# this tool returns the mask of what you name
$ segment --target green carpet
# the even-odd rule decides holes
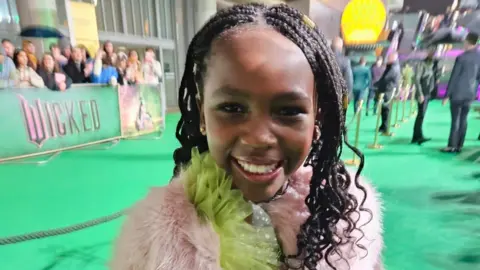
[[[438,149],[446,144],[450,122],[449,110],[436,102],[431,104],[425,124],[425,133],[434,139],[421,147],[409,144],[413,123],[412,119],[397,129],[394,137],[383,137],[379,140],[385,147],[381,150],[368,150],[365,145],[372,143],[375,117],[363,117],[359,147],[366,154],[366,165],[364,173],[378,188],[383,196],[385,212],[384,220],[386,249],[383,254],[387,270],[480,270],[480,180],[472,175],[480,171],[480,164],[456,155],[439,153]],[[20,234],[70,225],[92,219],[124,209],[145,195],[150,187],[168,183],[173,168],[172,153],[177,145],[174,133],[178,115],[169,115],[167,119],[167,131],[161,140],[127,140],[108,150],[97,148],[65,152],[42,167],[29,164],[0,164],[0,238]],[[106,269],[112,246],[112,241],[118,233],[122,219],[66,235],[0,247],[0,270],[95,270]],[[480,141],[476,141],[480,128],[480,121],[472,112],[465,150],[480,146]],[[348,160],[352,154],[345,149],[344,156]]]

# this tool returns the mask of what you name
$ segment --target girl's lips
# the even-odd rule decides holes
[[[264,162],[260,163],[256,163],[250,162],[243,160],[239,160],[235,158],[232,158],[233,168],[239,172],[244,178],[251,182],[256,183],[269,183],[274,181],[280,174],[283,168],[282,165],[284,161],[275,162],[271,162],[267,164]],[[252,172],[245,170],[243,166],[239,162],[239,161],[243,163],[246,162],[252,165],[257,166],[263,166],[274,165],[274,169],[264,173],[262,172]]]

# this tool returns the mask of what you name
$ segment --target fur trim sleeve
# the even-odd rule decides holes
[[[115,270],[160,270],[183,269],[219,270],[219,241],[218,237],[210,225],[199,221],[193,205],[188,201],[181,181],[176,180],[165,187],[152,189],[148,196],[131,209],[117,241],[110,269]]]
[[[366,199],[363,207],[371,212],[362,211],[353,213],[351,217],[354,220],[358,220],[356,224],[361,230],[355,229],[350,235],[354,241],[358,241],[356,246],[351,240],[346,244],[339,248],[342,254],[343,259],[336,254],[330,255],[329,260],[338,270],[374,270],[381,266],[381,252],[383,247],[382,206],[379,194],[367,180],[362,177],[359,180],[361,185],[366,189]],[[300,226],[306,221],[310,214],[305,204],[305,199],[309,192],[309,184],[311,177],[311,168],[301,168],[292,178],[291,186],[282,197],[277,200],[263,206],[270,216],[273,225],[286,255],[292,255],[297,254],[297,236],[300,230]],[[352,184],[349,189],[349,193],[355,196],[359,204],[360,204],[365,196],[363,192],[354,185],[354,174],[350,173]],[[317,269],[328,270],[332,269],[323,258],[318,264]],[[341,220],[337,225],[337,233],[341,235],[342,231],[347,228],[348,224]],[[363,246],[365,250],[358,247]]]
[[[336,261],[339,266],[339,270],[347,269],[354,270],[363,270],[378,269],[382,264],[381,258],[383,246],[383,207],[379,192],[375,188],[367,179],[360,177],[359,184],[366,189],[366,195],[352,183],[349,189],[349,193],[355,195],[359,205],[365,197],[363,208],[371,212],[361,211],[351,215],[352,220],[357,220],[357,228],[349,235],[358,241],[356,245],[345,245],[340,248],[342,252],[343,256],[346,260],[338,258],[332,258],[331,261]],[[348,225],[343,220],[337,226],[337,231],[342,232]],[[353,183],[355,178],[355,173],[349,173]],[[318,269],[330,269],[322,266]],[[360,246],[366,247],[364,250],[358,247]],[[351,268],[347,268],[349,264]]]

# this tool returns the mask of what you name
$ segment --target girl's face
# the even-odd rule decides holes
[[[107,53],[112,54],[114,50],[113,44],[109,42],[105,44],[105,50]]]
[[[33,43],[29,43],[26,48],[27,48],[28,51],[33,54],[35,53],[35,47]]]
[[[72,57],[73,61],[78,62],[82,61],[83,59],[83,57],[81,49],[77,48],[74,48],[72,51]]]
[[[81,51],[82,59],[85,60],[87,59],[87,50],[82,48],[81,47]]]
[[[69,47],[65,47],[63,52],[65,57],[70,58],[71,54],[71,48]]]
[[[153,60],[155,56],[153,52],[151,51],[146,51],[145,54],[145,60],[146,62],[150,62],[153,61]]]
[[[203,97],[199,104],[201,115],[201,122],[206,128],[209,150],[217,164],[232,175],[234,186],[242,191],[246,199],[256,202],[264,201],[271,198],[282,188],[289,178],[304,162],[310,150],[314,131],[316,111],[314,88],[314,77],[310,66],[302,51],[292,42],[274,30],[261,27],[254,27],[228,34],[228,37],[214,42],[210,59],[207,63],[207,72],[204,85]]]
[[[127,67],[127,60],[122,60],[124,59],[120,60],[119,65],[118,65],[120,69],[125,70]]]
[[[20,51],[17,56],[17,60],[20,66],[26,66],[28,62],[28,61],[27,57],[26,52],[22,51]]]
[[[43,59],[43,63],[47,71],[53,71],[55,63],[53,57],[49,55],[45,55]]]
[[[61,51],[59,47],[53,47],[51,51],[52,55],[58,56],[61,55]]]
[[[137,61],[138,59],[138,53],[135,51],[131,51],[130,54],[130,59],[134,61]]]

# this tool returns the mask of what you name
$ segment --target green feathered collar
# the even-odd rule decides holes
[[[197,149],[193,149],[191,163],[185,171],[187,177],[186,190],[189,200],[193,203],[200,218],[205,222],[210,222],[220,239],[220,264],[222,269],[227,270],[270,270],[279,268],[279,247],[274,234],[270,232],[272,228],[256,228],[245,221],[252,213],[252,205],[245,200],[239,190],[232,190],[232,181],[225,171],[218,167],[209,153],[199,154]]]

